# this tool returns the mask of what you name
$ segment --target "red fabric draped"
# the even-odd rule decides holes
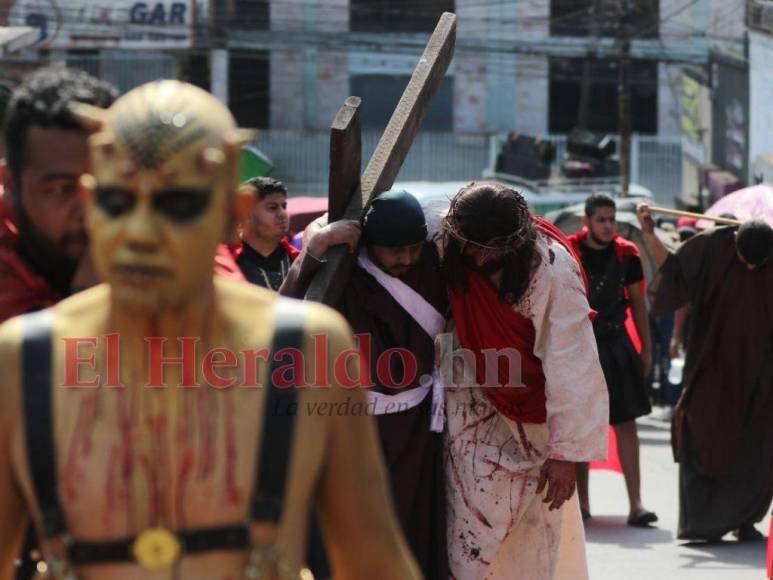
[[[477,383],[483,386],[483,392],[499,412],[512,420],[524,423],[544,423],[546,419],[545,378],[540,360],[534,353],[536,332],[533,323],[502,300],[489,280],[474,272],[466,271],[468,291],[450,291],[449,296],[461,346],[475,354]],[[514,348],[520,353],[521,371],[520,381],[523,386],[511,385],[510,375],[514,372],[506,356],[498,356],[496,369],[490,369],[487,377],[485,350],[500,351],[507,348]],[[551,223],[538,216],[531,216],[541,233],[562,244],[576,260],[587,289],[587,281],[578,256],[566,237]],[[498,386],[485,386],[494,382]]]
[[[214,270],[215,274],[234,280],[241,281],[247,281],[229,249],[225,244],[220,244],[217,249],[215,257]]]
[[[768,578],[773,578],[773,519],[771,519],[768,539],[767,556],[767,568]]]
[[[613,239],[614,251],[617,260],[621,262],[628,256],[632,256],[640,258],[640,253],[636,244],[617,235]],[[627,311],[627,316],[625,325],[628,334],[637,352],[641,352],[642,346],[634,320],[630,306]],[[581,243],[587,238],[588,234],[587,228],[583,228],[582,230],[567,238],[574,251],[574,255],[579,259],[581,258]],[[646,284],[643,279],[640,284],[642,290],[642,294],[646,297]],[[629,298],[628,293],[626,288],[625,292],[626,298]]]
[[[291,262],[293,262],[298,256],[300,252],[297,248],[293,246],[287,236],[284,236],[278,244],[284,248]],[[243,252],[243,242],[239,241],[234,245],[228,247],[230,253],[234,259],[238,258]]]
[[[218,247],[215,259],[215,273],[231,279],[242,281],[247,281],[236,261],[243,251],[243,244],[240,243],[232,247],[222,244]],[[278,244],[284,248],[291,262],[295,260],[300,253],[298,249],[291,245],[287,237],[283,237]]]
[[[18,232],[14,223],[12,210],[0,186],[0,322],[21,314],[53,305],[62,298],[43,278],[32,270],[17,254],[16,247]]]
[[[477,273],[467,271],[468,292],[450,292],[450,300],[460,342],[463,347],[473,352],[475,356],[477,383],[483,386],[483,393],[501,413],[513,420],[524,423],[544,423],[546,419],[545,379],[541,363],[533,353],[535,330],[532,323],[499,298],[497,291],[489,281]],[[524,387],[516,385],[508,386],[512,372],[508,359],[503,356],[497,358],[496,374],[489,368],[487,378],[486,359],[482,351],[489,349],[499,350],[514,347],[521,355],[521,375],[520,380]],[[497,386],[485,386],[494,382],[486,379],[495,377]]]
[[[640,253],[636,244],[617,235],[613,239],[614,250],[617,260],[621,262],[628,256],[634,256],[640,259]],[[627,316],[625,324],[626,330],[637,352],[641,353],[642,347],[640,338],[637,331],[631,308],[627,308]],[[587,238],[588,234],[587,227],[569,237],[568,240],[571,244],[577,257],[581,257],[581,243]],[[642,294],[646,297],[646,283],[643,279],[640,284],[642,290]],[[628,293],[626,288],[625,292],[626,298],[629,298]]]

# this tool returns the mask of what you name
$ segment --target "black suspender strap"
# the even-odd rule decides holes
[[[65,533],[67,528],[62,507],[58,495],[56,457],[53,432],[54,426],[52,396],[52,340],[53,312],[49,309],[25,315],[22,320],[23,328],[22,363],[22,380],[26,451],[33,487],[42,515],[43,531],[48,538],[60,536]]]
[[[290,354],[289,349],[297,349],[297,353],[302,355],[305,306],[302,301],[283,298],[278,298],[274,308],[274,323],[275,331],[271,353],[271,362],[269,366],[269,387],[265,403],[262,432],[251,503],[251,520],[258,522],[278,523],[281,517],[285,494],[287,486],[296,421],[298,392],[295,384],[283,389],[278,387],[273,382],[274,372],[288,362]],[[303,381],[303,376],[296,379]]]
[[[274,336],[260,448],[250,509],[252,521],[278,523],[281,517],[287,486],[295,429],[298,393],[295,385],[280,389],[272,381],[273,373],[288,361],[289,349],[297,349],[298,354],[302,354],[305,305],[301,301],[283,298],[277,300],[274,310]],[[58,495],[52,393],[52,311],[44,310],[26,315],[23,320],[22,371],[23,402],[26,452],[34,491],[41,510],[44,533],[49,538],[62,536],[67,530],[64,514]],[[224,528],[186,531],[180,534],[186,554],[219,549],[244,549],[248,544],[247,530],[242,526],[228,526]],[[105,542],[76,542],[69,548],[74,564],[130,560],[131,539]]]

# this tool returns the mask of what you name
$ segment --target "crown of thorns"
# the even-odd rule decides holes
[[[493,237],[484,242],[479,242],[466,238],[457,226],[456,210],[457,212],[458,201],[454,200],[451,205],[447,214],[444,218],[442,224],[443,231],[464,244],[468,244],[489,252],[503,252],[516,250],[528,242],[532,237],[528,228],[529,222],[524,226],[518,227],[514,232],[510,234]]]

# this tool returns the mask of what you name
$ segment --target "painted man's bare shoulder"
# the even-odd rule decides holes
[[[21,359],[22,327],[22,317],[15,317],[0,325],[0,366],[3,370],[0,380],[0,425],[8,425],[7,419],[17,416],[20,402],[19,393],[19,363]]]
[[[57,325],[66,325],[73,320],[80,320],[85,316],[91,317],[94,313],[96,309],[105,309],[109,307],[110,293],[110,287],[106,284],[101,284],[77,293],[57,303],[54,307],[57,321]]]

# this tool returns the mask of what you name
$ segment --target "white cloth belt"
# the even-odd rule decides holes
[[[364,247],[358,255],[358,265],[376,279],[379,283],[422,328],[433,341],[445,328],[445,318],[421,295],[398,278],[386,273],[375,265],[368,257]],[[408,410],[421,404],[431,390],[432,394],[432,403],[430,429],[434,432],[442,432],[445,418],[444,397],[444,381],[437,365],[433,365],[434,370],[431,379],[420,386],[394,395],[387,395],[370,390],[366,392],[369,404],[374,409],[373,414],[382,415]]]

